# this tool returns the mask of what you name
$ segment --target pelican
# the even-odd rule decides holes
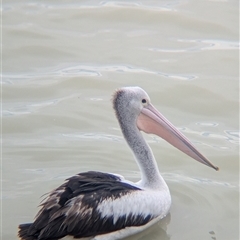
[[[67,179],[63,184],[51,192],[41,204],[41,208],[35,218],[34,222],[19,225],[19,229],[18,236],[23,240],[57,240],[69,235],[75,238],[79,238],[99,240],[108,240],[120,239],[142,231],[166,216],[170,209],[171,201],[171,197],[169,189],[158,169],[156,161],[152,152],[149,146],[144,139],[140,131],[156,135],[162,138],[192,158],[216,170],[219,170],[192,145],[190,141],[153,106],[147,93],[139,87],[125,87],[116,90],[113,96],[113,107],[124,137],[134,155],[140,170],[141,176],[141,180],[136,183],[131,182],[116,174],[93,171],[80,173]]]

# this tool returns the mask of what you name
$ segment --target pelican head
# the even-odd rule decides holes
[[[113,100],[113,107],[122,130],[124,135],[125,129],[129,132],[136,128],[147,133],[154,134],[162,138],[178,149],[186,154],[192,158],[216,170],[220,169],[216,166],[215,166],[195,148],[191,142],[170,122],[151,104],[150,98],[144,90],[139,87],[125,87],[120,89],[119,89],[114,93]]]

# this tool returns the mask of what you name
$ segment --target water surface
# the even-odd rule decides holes
[[[140,176],[138,168],[123,138],[112,109],[111,96],[115,89],[124,86],[138,85],[148,92],[156,108],[193,141],[197,148],[215,164],[220,167],[219,173],[200,164],[186,156],[159,138],[145,135],[155,155],[161,172],[170,188],[173,204],[168,218],[145,231],[128,239],[175,240],[235,240],[239,239],[239,171],[238,80],[239,74],[238,1],[138,1],[25,1],[3,1],[3,42],[2,115],[3,119],[2,142],[2,239],[17,239],[17,227],[19,223],[29,222],[33,220],[42,195],[61,184],[67,177],[82,171],[93,170],[118,173],[133,181],[138,181]]]

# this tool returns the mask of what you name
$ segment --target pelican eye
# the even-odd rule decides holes
[[[148,102],[147,101],[146,99],[142,99],[142,103],[144,104]]]

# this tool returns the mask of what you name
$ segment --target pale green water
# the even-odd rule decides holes
[[[123,139],[111,106],[111,95],[115,89],[122,86],[137,85],[145,89],[149,94],[155,107],[160,111],[195,143],[198,149],[220,168],[218,172],[199,164],[160,139],[152,136],[146,136],[157,160],[160,169],[170,188],[173,200],[171,211],[171,219],[161,222],[144,232],[128,239],[170,240],[237,240],[239,236],[239,150],[238,105],[239,93],[238,80],[239,74],[238,1],[90,1],[13,1],[3,1],[3,65],[2,93],[3,111],[2,178],[3,182],[2,197],[2,240],[17,239],[17,224],[32,221],[36,213],[42,195],[61,184],[65,178],[82,171],[93,170],[118,173],[133,181],[139,180],[139,171],[130,151]]]

